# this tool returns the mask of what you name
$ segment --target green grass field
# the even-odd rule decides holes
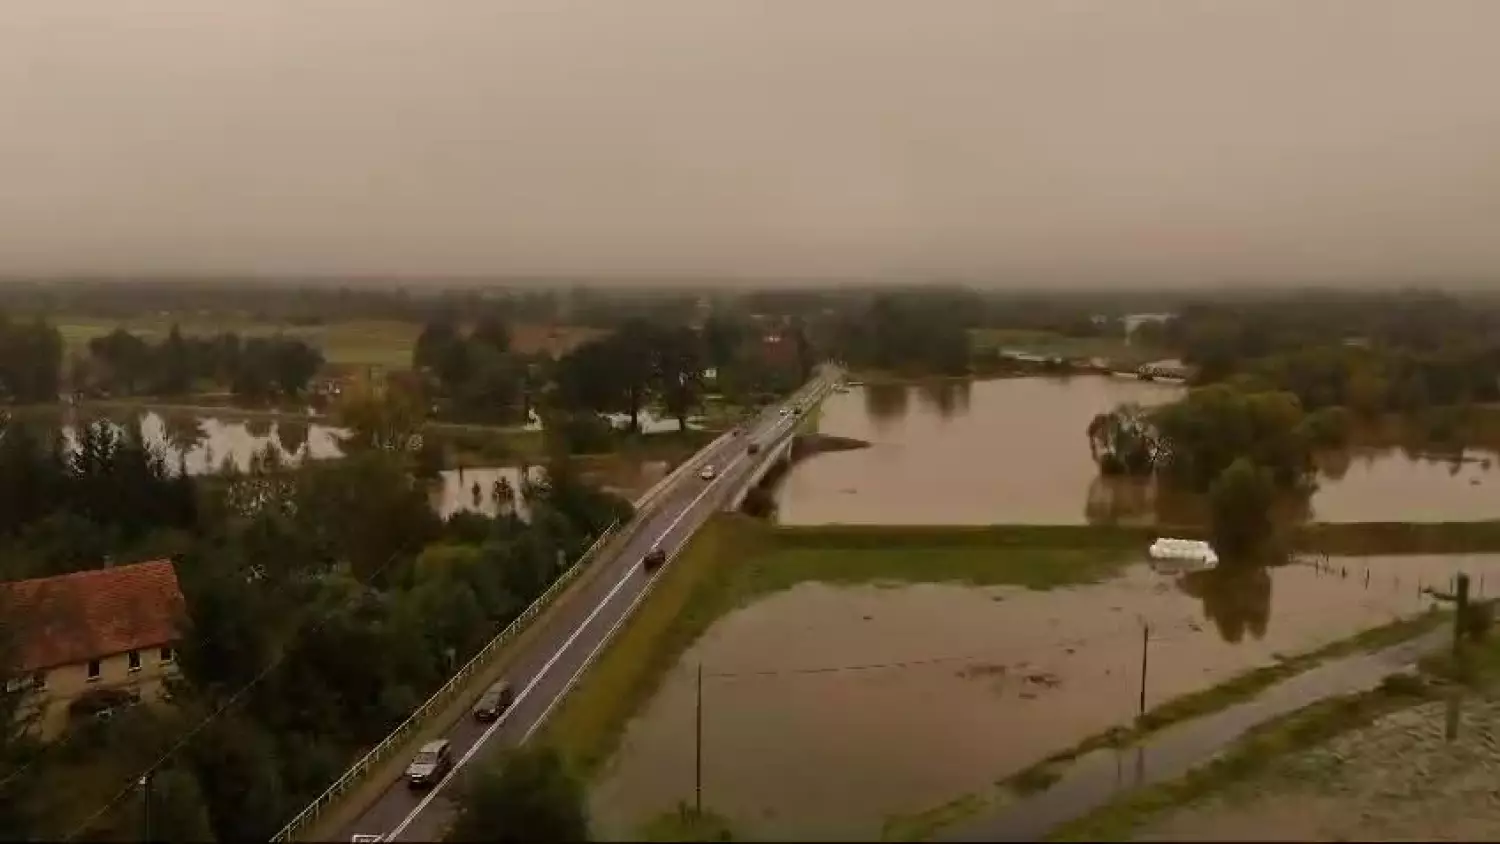
[[[153,342],[165,338],[174,322],[185,335],[204,336],[233,331],[245,336],[267,336],[279,333],[303,339],[320,349],[329,364],[348,366],[377,366],[389,369],[403,369],[410,366],[412,350],[422,327],[415,323],[393,321],[357,320],[308,326],[273,323],[229,316],[165,315],[118,320],[99,319],[65,314],[54,318],[69,353],[86,354],[88,341],[122,328]]]

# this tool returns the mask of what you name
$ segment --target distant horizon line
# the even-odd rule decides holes
[[[117,284],[128,285],[178,284],[239,285],[253,283],[281,286],[427,288],[434,292],[483,286],[517,288],[565,286],[577,288],[599,287],[697,289],[716,287],[723,289],[808,289],[892,287],[964,288],[978,291],[1062,295],[1147,293],[1333,291],[1365,291],[1432,290],[1500,293],[1500,277],[1428,279],[1373,278],[1359,281],[1228,280],[1195,284],[1142,283],[1125,286],[1071,285],[1060,289],[1045,282],[1010,284],[958,278],[899,278],[868,276],[747,276],[707,274],[517,274],[461,273],[429,274],[339,273],[217,273],[177,272],[169,273],[58,273],[0,274],[0,286]]]

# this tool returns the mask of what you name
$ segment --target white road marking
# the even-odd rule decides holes
[[[551,712],[563,699],[587,669],[602,648],[611,641],[615,632],[623,623],[631,618],[635,609],[651,590],[654,581],[668,569],[665,565],[655,572],[647,583],[635,597],[631,604],[597,643],[543,712],[522,737],[520,743],[524,744],[546,721]],[[691,536],[679,541],[668,557],[673,559],[690,540]]]
[[[633,563],[618,582],[513,700],[511,705],[480,736],[450,770],[388,836],[387,840],[395,841],[427,807],[458,772],[488,741],[551,668],[582,634],[602,610],[634,575],[640,565],[638,561]],[[597,652],[623,621],[629,617],[649,589],[643,588],[627,609],[590,653],[581,666],[552,700],[522,738],[522,744],[529,738],[571,688]],[[741,451],[683,510],[657,538],[657,544],[665,539],[730,472],[749,455]],[[793,423],[795,418],[782,418],[771,426],[772,437],[779,436],[782,429]],[[673,550],[671,556],[675,556],[687,541],[683,539]],[[648,585],[663,572],[664,568],[654,573]]]
[[[413,821],[438,797],[440,792],[459,771],[488,741],[532,690],[546,675],[551,668],[584,632],[594,619],[634,575],[641,562],[635,561],[617,583],[517,695],[505,712],[493,722],[448,772],[390,834],[388,840],[396,840]],[[715,487],[725,475],[721,475],[703,489],[656,539],[658,543],[673,531]],[[726,467],[731,469],[744,459],[746,455],[740,454]]]

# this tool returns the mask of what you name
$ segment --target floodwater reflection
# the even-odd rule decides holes
[[[1126,378],[1080,375],[1069,378],[1031,377],[973,381],[935,381],[919,385],[873,384],[827,398],[818,423],[823,433],[870,441],[870,449],[817,455],[791,468],[777,489],[778,518],[788,524],[900,524],[1077,523],[1174,524],[1201,523],[1206,516],[1202,500],[1127,478],[1101,478],[1087,448],[1086,429],[1094,415],[1128,401],[1150,406],[1177,398],[1181,387]],[[1500,501],[1493,489],[1500,481],[1500,462],[1492,452],[1472,449],[1433,454],[1409,447],[1359,448],[1317,455],[1317,489],[1311,498],[1283,501],[1282,518],[1328,521],[1470,521],[1500,517]]]
[[[858,389],[863,393],[865,411],[873,425],[878,429],[884,429],[904,419],[910,405],[910,390],[906,384],[870,384]]]
[[[290,463],[305,459],[328,459],[342,456],[341,429],[330,426],[294,421],[257,418],[240,421],[228,421],[205,415],[118,411],[101,416],[121,428],[139,424],[146,443],[162,447],[168,466],[175,468],[183,461],[190,475],[218,471],[227,462],[241,469],[247,468],[253,456],[269,447]],[[69,413],[62,418],[60,428],[65,443],[75,443],[77,426],[83,420]]]
[[[1260,565],[1225,565],[1204,571],[1192,572],[1181,576],[1178,581],[1179,589],[1201,601],[1204,617],[1213,622],[1222,638],[1229,643],[1240,643],[1247,631],[1256,639],[1264,639],[1270,619],[1272,578],[1267,568]]]
[[[925,382],[917,386],[917,392],[924,405],[931,408],[941,419],[948,419],[958,414],[967,413],[970,405],[970,395],[972,388],[972,380],[943,379]]]

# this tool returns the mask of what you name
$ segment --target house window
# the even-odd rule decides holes
[[[132,672],[140,671],[141,666],[141,659],[139,651],[130,651],[128,654],[128,670]]]
[[[100,676],[100,660],[90,660],[87,665],[87,679],[90,681],[98,680]]]
[[[159,660],[163,663],[170,663],[174,661],[175,655],[173,648],[170,646],[165,646],[160,648],[159,653]]]

